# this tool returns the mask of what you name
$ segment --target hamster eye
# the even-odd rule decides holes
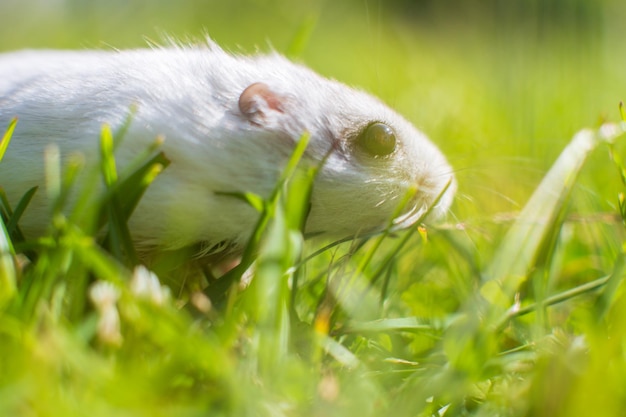
[[[396,149],[396,138],[395,134],[391,128],[385,124],[378,122],[366,127],[357,138],[357,144],[366,152],[370,155],[375,157],[380,156],[385,156],[390,154]]]

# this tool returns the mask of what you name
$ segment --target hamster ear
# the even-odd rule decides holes
[[[284,113],[284,106],[285,98],[273,91],[267,84],[261,82],[257,82],[248,86],[241,94],[239,98],[238,104],[240,112],[252,123],[260,125],[267,123],[269,118],[270,119],[280,114]]]

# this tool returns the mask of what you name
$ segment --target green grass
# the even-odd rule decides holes
[[[48,192],[55,204],[49,234],[34,241],[22,239],[17,211],[3,203],[1,282],[2,314],[0,324],[2,363],[0,410],[3,415],[189,415],[425,415],[567,415],[607,408],[603,415],[619,415],[621,408],[598,404],[584,393],[592,380],[615,388],[611,401],[622,401],[620,369],[624,364],[620,346],[625,326],[621,323],[624,250],[612,255],[605,269],[591,269],[584,249],[565,251],[567,245],[586,246],[588,239],[571,242],[579,227],[566,218],[571,191],[590,152],[622,135],[623,125],[580,132],[565,149],[496,247],[494,256],[477,263],[480,253],[463,231],[417,228],[330,246],[306,259],[301,230],[316,167],[296,169],[307,140],[304,136],[268,202],[251,195],[232,195],[252,203],[262,214],[240,266],[184,299],[178,299],[147,270],[139,268],[126,223],[136,197],[122,201],[121,196],[139,196],[167,161],[160,155],[137,162],[135,171],[118,177],[113,152],[113,136],[106,126],[102,131],[101,174],[107,188],[92,202],[91,219],[80,218],[86,224],[95,225],[88,234],[74,220],[82,205],[66,214],[65,197],[82,168],[77,165],[62,174],[53,151],[48,153]],[[585,266],[576,279],[563,282],[566,269],[579,262]],[[238,284],[253,261],[253,278],[245,288]],[[14,127],[13,123],[0,144],[4,149]],[[97,188],[87,183],[84,195]],[[404,246],[413,239],[410,251]]]
[[[262,215],[242,265],[217,282],[190,267],[178,275],[167,262],[157,265],[162,285],[138,264],[125,222],[144,190],[168,163],[155,144],[127,170],[117,170],[114,145],[124,134],[103,127],[101,165],[88,175],[92,183],[106,184],[101,194],[82,192],[76,210],[64,210],[67,193],[86,169],[78,159],[62,170],[53,151],[47,154],[47,183],[25,192],[21,203],[11,208],[3,198],[0,234],[0,415],[13,416],[495,416],[622,416],[626,403],[624,266],[626,262],[624,144],[619,123],[609,134],[598,120],[620,120],[619,102],[626,86],[622,73],[620,5],[616,2],[551,2],[526,2],[529,8],[477,7],[470,1],[457,1],[455,10],[431,1],[429,10],[411,8],[409,2],[395,2],[393,7],[410,7],[407,13],[396,13],[383,2],[302,5],[244,0],[202,8],[198,3],[130,10],[124,5],[104,14],[103,5],[86,6],[74,1],[67,15],[52,12],[39,31],[27,33],[37,19],[35,12],[13,19],[19,8],[3,10],[4,20],[23,24],[0,26],[1,47],[91,45],[103,40],[116,46],[138,46],[144,33],[152,37],[155,15],[161,27],[175,34],[196,33],[202,25],[226,47],[264,45],[265,39],[321,72],[375,92],[420,126],[440,145],[457,169],[460,193],[449,217],[442,225],[420,227],[327,246],[330,242],[304,241],[300,231],[315,167],[300,166],[297,152],[268,202],[247,194],[235,194],[257,208]],[[24,240],[18,221],[34,193],[47,193],[55,202],[48,234],[35,240]],[[248,287],[238,287],[247,266],[254,262],[253,277]],[[185,263],[185,254],[172,255],[170,264]],[[3,154],[12,132],[11,125],[0,145]]]

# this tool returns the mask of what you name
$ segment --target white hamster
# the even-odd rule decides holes
[[[399,221],[417,218],[449,186],[433,210],[433,216],[443,214],[450,206],[456,186],[451,166],[426,136],[376,98],[332,80],[328,80],[278,54],[243,56],[229,54],[210,41],[203,45],[115,51],[67,51],[33,50],[0,54],[0,131],[14,116],[20,119],[5,157],[0,164],[0,183],[13,205],[31,187],[44,184],[43,152],[48,144],[57,144],[63,157],[76,150],[84,154],[88,162],[97,162],[99,134],[103,122],[119,128],[134,104],[138,108],[116,156],[119,164],[124,165],[161,135],[165,138],[162,149],[172,164],[151,184],[129,222],[130,229],[139,249],[174,249],[201,242],[207,247],[226,243],[235,251],[243,247],[259,215],[242,201],[215,192],[253,192],[265,197],[270,193],[285,163],[303,132],[309,132],[311,138],[305,157],[318,162],[332,149],[315,182],[306,232],[344,237],[385,227],[411,185],[420,189]],[[44,191],[40,190],[23,216],[20,225],[27,236],[39,235],[49,223],[49,210]]]

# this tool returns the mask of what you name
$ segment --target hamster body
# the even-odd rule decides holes
[[[410,187],[418,186],[418,192],[400,221],[413,219],[429,208],[448,186],[432,212],[437,216],[449,208],[455,189],[452,169],[438,149],[412,125],[374,97],[321,76],[276,54],[245,56],[231,55],[209,41],[207,45],[116,51],[24,51],[0,54],[0,126],[6,126],[14,116],[19,120],[6,155],[0,163],[0,182],[13,206],[30,187],[44,185],[44,148],[54,143],[64,159],[72,152],[81,152],[90,165],[98,162],[99,131],[105,122],[114,130],[123,124],[133,106],[137,109],[115,157],[121,167],[161,136],[165,139],[161,148],[171,163],[146,191],[128,224],[139,249],[174,249],[202,242],[208,247],[226,242],[235,250],[242,249],[259,215],[245,203],[218,192],[251,192],[268,197],[295,144],[305,131],[311,134],[305,157],[315,162],[330,154],[315,181],[306,232],[344,237],[385,227]],[[44,190],[39,190],[19,224],[27,236],[37,236],[49,223],[49,207]]]

